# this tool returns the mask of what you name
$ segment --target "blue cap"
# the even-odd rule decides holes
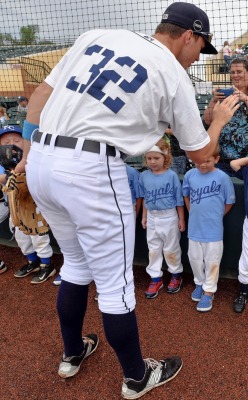
[[[17,133],[21,135],[22,137],[22,128],[20,126],[14,125],[6,125],[1,128],[0,129],[0,136],[4,134],[11,133]]]

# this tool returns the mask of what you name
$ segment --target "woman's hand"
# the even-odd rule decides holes
[[[234,88],[234,95],[235,93],[238,97],[240,101],[242,101],[247,104],[248,100],[248,96],[242,91],[235,87]]]

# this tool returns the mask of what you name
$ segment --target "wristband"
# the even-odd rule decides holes
[[[25,119],[23,126],[23,130],[22,137],[27,140],[30,141],[31,137],[32,134],[35,129],[39,128],[39,125],[33,124],[29,122],[26,120]]]

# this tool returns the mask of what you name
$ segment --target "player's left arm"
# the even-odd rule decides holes
[[[41,83],[33,93],[30,99],[29,104],[26,120],[27,122],[27,126],[31,127],[33,124],[35,130],[35,126],[39,126],[40,119],[40,115],[45,105],[53,91],[53,88],[45,82]],[[27,158],[30,148],[31,143],[25,136],[25,123],[24,126],[23,132],[24,138],[24,148],[22,160],[17,165],[14,172],[25,172],[25,167]]]

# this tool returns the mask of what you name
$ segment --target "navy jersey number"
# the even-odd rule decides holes
[[[148,78],[147,70],[138,63],[132,70],[137,74],[130,83],[124,79],[115,71],[111,69],[107,69],[101,72],[101,68],[105,67],[110,60],[116,55],[112,50],[106,49],[101,54],[103,58],[98,64],[93,64],[89,71],[91,74],[86,84],[81,84],[75,80],[76,76],[72,76],[69,80],[66,86],[68,89],[82,93],[85,91],[94,98],[100,101],[106,94],[103,89],[110,80],[115,83],[126,93],[135,93]],[[126,104],[121,98],[117,97],[114,99],[108,96],[102,103],[113,112],[116,113]],[[115,58],[114,62],[121,66],[127,66],[131,68],[137,62],[130,57],[129,56]],[[95,53],[99,53],[103,48],[97,45],[95,45],[88,48],[84,54],[89,56]]]

